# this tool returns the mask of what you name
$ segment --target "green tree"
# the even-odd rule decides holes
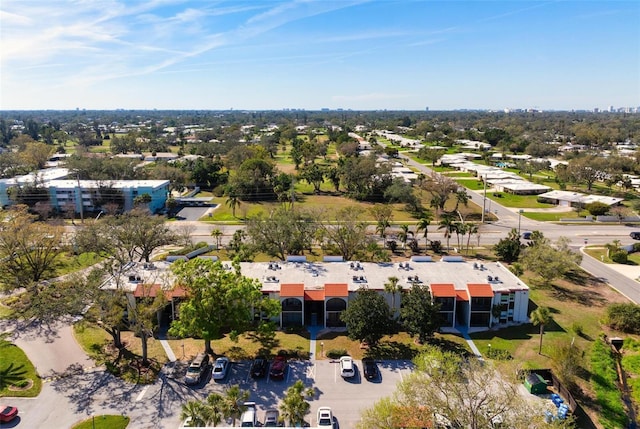
[[[391,323],[390,324],[391,314],[390,309],[383,296],[373,290],[361,288],[357,292],[355,298],[351,299],[348,308],[341,313],[340,319],[347,324],[349,338],[363,342],[369,345],[376,345],[382,337],[390,333]]]
[[[156,296],[153,296],[154,288],[150,285],[143,285],[141,297],[137,299],[135,305],[129,305],[128,310],[129,328],[141,339],[142,365],[148,365],[148,339],[153,337],[153,333],[158,321],[158,312],[162,310],[167,304],[166,298],[162,289],[158,290]]]
[[[315,163],[307,165],[301,170],[299,177],[303,180],[312,185],[316,194],[320,192],[320,188],[324,180],[325,171],[322,167]]]
[[[610,208],[607,204],[597,201],[593,202],[585,205],[585,209],[593,216],[600,216],[604,215],[608,212]]]
[[[531,246],[525,248],[522,255],[521,262],[525,269],[532,271],[540,277],[544,284],[549,285],[555,279],[564,275],[568,272],[576,268],[582,259],[581,254],[574,252],[570,249],[568,239],[564,237],[560,237],[555,244],[543,240],[538,244]]]
[[[221,239],[222,241],[223,232],[219,229],[217,228],[212,230],[210,235],[216,240],[216,249],[219,249],[221,245]]]
[[[457,232],[457,222],[453,214],[449,213],[445,213],[442,217],[439,226],[437,230],[444,229],[444,236],[446,240],[447,246],[447,250],[450,251],[450,239],[453,233]]]
[[[394,319],[397,311],[396,308],[396,296],[398,293],[402,294],[402,287],[399,283],[399,279],[395,276],[392,276],[388,278],[388,281],[384,285],[384,292],[391,294],[391,307],[390,309],[392,317]]]
[[[522,246],[520,240],[520,236],[517,230],[514,227],[509,233],[507,237],[502,239],[496,244],[494,246],[494,251],[500,260],[510,263],[518,260]]]
[[[225,269],[220,262],[196,258],[189,261],[176,261],[171,268],[177,279],[175,286],[185,288],[187,298],[179,305],[180,318],[173,321],[169,331],[171,335],[183,337],[192,336],[203,338],[205,346],[205,351],[212,354],[211,340],[220,336],[225,328],[232,332],[232,338],[236,338],[238,333],[244,332],[250,325],[253,318],[253,310],[266,312],[269,317],[275,317],[279,312],[279,303],[271,299],[262,299],[261,284],[257,279],[251,279],[241,275],[239,265],[235,263],[233,269]]]
[[[423,236],[425,240],[425,250],[428,246],[428,228],[430,224],[433,219],[431,213],[426,213],[419,219],[417,225],[416,229],[416,233],[423,231]]]
[[[531,321],[534,326],[539,326],[540,341],[539,342],[539,354],[541,354],[542,344],[545,324],[546,325],[550,324],[552,320],[552,316],[549,308],[545,307],[539,307],[530,313],[530,317]]]
[[[335,212],[333,218],[332,222],[320,224],[318,234],[323,243],[324,248],[328,251],[341,256],[346,260],[352,260],[355,255],[363,255],[363,250],[367,248],[370,239],[367,234],[367,223],[361,220],[362,210],[355,206],[347,206]]]
[[[376,233],[377,231],[382,239],[386,236],[386,229],[391,226],[391,222],[393,218],[393,206],[386,204],[376,204],[368,210],[376,221]]]
[[[236,209],[241,203],[240,198],[238,194],[235,189],[231,187],[227,187],[227,194],[226,205],[232,209],[232,214],[235,219],[236,216]]]
[[[19,287],[24,287],[34,295],[38,295],[38,283],[43,279],[53,274],[61,256],[65,249],[62,241],[64,232],[62,227],[36,221],[36,216],[29,214],[25,205],[18,205],[2,212],[0,226],[0,274],[2,278],[2,287],[6,290],[12,290]]]
[[[240,389],[240,385],[233,385],[226,390],[222,401],[222,408],[224,411],[224,418],[231,418],[234,427],[236,421],[246,409],[244,403],[249,399],[250,393],[249,391]]]
[[[190,419],[190,425],[194,427],[204,427],[209,423],[207,417],[207,411],[206,406],[201,402],[196,400],[192,400],[182,405],[180,416],[180,419],[184,421],[188,418]]]
[[[406,249],[406,244],[408,240],[410,235],[413,236],[413,232],[409,230],[409,225],[407,224],[404,224],[400,225],[400,232],[398,233],[398,237],[403,244],[403,250]]]
[[[305,416],[309,413],[310,405],[307,399],[313,398],[315,394],[315,390],[312,387],[306,388],[301,380],[297,380],[294,384],[287,389],[279,407],[283,418],[288,421],[290,426],[303,425]]]
[[[251,218],[247,222],[246,232],[253,245],[259,251],[280,259],[285,260],[288,255],[298,255],[311,248],[318,229],[318,222],[313,212],[302,210],[291,210],[281,207],[270,212],[267,217],[261,214]]]
[[[439,305],[434,303],[428,287],[418,284],[413,284],[411,289],[403,298],[403,305],[401,309],[401,321],[402,325],[410,335],[419,337],[417,338],[422,343],[426,342],[442,325],[442,318],[439,312]]]

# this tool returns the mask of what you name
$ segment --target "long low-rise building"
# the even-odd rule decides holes
[[[78,180],[69,178],[70,171],[65,168],[52,168],[38,171],[27,175],[4,179],[0,179],[0,207],[12,206],[15,202],[11,195],[14,189],[29,187],[39,187],[47,190],[48,202],[53,209],[60,211],[68,211],[72,210],[76,213],[98,211],[102,209],[102,205],[111,202],[117,202],[125,212],[133,208],[136,197],[147,194],[151,197],[148,207],[151,212],[156,212],[164,208],[169,194],[170,180]]]
[[[304,256],[293,256],[286,262],[240,263],[242,275],[261,281],[263,295],[280,301],[281,311],[278,322],[280,327],[312,325],[327,328],[337,328],[345,326],[340,317],[361,288],[374,290],[383,295],[390,306],[395,305],[396,312],[401,308],[403,292],[409,292],[414,285],[424,285],[429,289],[435,302],[439,303],[444,329],[473,330],[486,330],[497,324],[508,325],[528,322],[529,287],[500,263],[464,260],[461,256],[448,256],[436,262],[427,256],[417,256],[406,262],[394,263],[378,263],[351,261],[343,261],[339,258],[327,258],[328,262],[307,262]],[[154,294],[163,288],[170,303],[173,315],[179,314],[179,305],[184,296],[184,290],[173,290],[171,278],[167,276],[169,263],[163,262],[151,266],[132,265],[118,285],[130,292],[133,297],[140,295],[140,290],[155,285]],[[385,285],[393,278],[397,279],[397,284],[402,291],[393,293],[385,291]],[[231,268],[231,263],[227,262],[222,265]]]

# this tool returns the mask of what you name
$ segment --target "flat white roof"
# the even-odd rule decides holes
[[[550,199],[555,199],[563,201],[575,202],[583,204],[588,204],[592,202],[601,202],[608,205],[613,205],[623,201],[623,198],[618,198],[605,196],[585,194],[575,192],[558,190],[554,190],[537,196]]]

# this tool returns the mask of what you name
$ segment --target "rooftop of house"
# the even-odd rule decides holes
[[[486,285],[496,291],[528,290],[528,286],[510,272],[506,267],[499,263],[469,260],[456,262],[420,262],[413,260],[397,263],[377,263],[352,261],[342,262],[264,262],[258,263],[244,262],[240,264],[242,274],[260,281],[264,292],[279,293],[283,284],[288,293],[301,288],[306,290],[334,289],[342,294],[345,290],[352,292],[364,287],[375,290],[383,290],[390,277],[396,277],[400,286],[409,290],[412,284],[436,285],[453,285],[454,290],[468,290],[470,285]],[[133,263],[125,270],[119,281],[119,287],[131,292],[135,291],[139,284],[158,284],[167,289],[173,286],[173,277],[169,269],[170,263],[162,261],[149,264]],[[116,281],[113,279],[105,285],[110,288],[116,288]],[[222,265],[231,269],[231,263],[223,260]]]

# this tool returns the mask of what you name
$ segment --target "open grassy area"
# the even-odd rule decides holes
[[[371,347],[362,347],[360,342],[349,339],[346,332],[331,332],[318,337],[316,344],[316,355],[317,359],[325,359],[339,351],[344,351],[347,355],[351,356],[355,359],[361,359],[364,357],[371,357],[377,359],[411,359],[421,350],[422,346],[418,344],[405,332],[401,332],[397,334],[386,336],[375,346]],[[451,349],[469,351],[466,343],[462,337],[452,334],[435,334],[432,342],[446,348]]]
[[[94,416],[77,424],[72,427],[72,429],[123,429],[127,427],[129,423],[130,419],[129,417],[120,415],[97,415],[99,416]]]
[[[103,259],[100,255],[92,252],[88,252],[79,255],[75,255],[71,253],[64,253],[59,258],[59,264],[55,272],[54,277],[56,277],[78,271],[96,264]]]
[[[39,395],[42,387],[42,382],[36,371],[34,366],[23,351],[14,344],[0,339],[0,397],[35,397]]]
[[[309,335],[307,331],[295,332],[288,333],[283,331],[277,331],[273,340],[260,342],[253,332],[245,333],[239,337],[236,343],[227,335],[220,339],[211,342],[214,353],[226,356],[233,360],[240,360],[251,359],[260,354],[268,354],[274,356],[281,350],[289,351],[293,355],[297,355],[301,357],[308,357],[309,351]],[[187,338],[187,339],[168,340],[169,343],[176,357],[181,360],[190,360],[198,353],[204,351],[204,341],[200,339]]]
[[[529,219],[538,221],[547,222],[558,222],[564,219],[572,219],[580,216],[574,211],[560,212],[528,212],[524,211],[523,216]]]
[[[492,192],[488,191],[486,197],[506,207],[523,208],[552,208],[557,207],[553,204],[543,203],[537,201],[537,195],[517,195],[505,192]]]
[[[617,377],[615,360],[610,346],[600,339],[595,341],[591,350],[591,368],[592,374],[591,381],[598,402],[600,406],[599,413],[599,420],[603,427],[607,429],[614,429],[626,427],[628,420],[625,413],[624,406],[620,396],[620,392],[617,387]]]

